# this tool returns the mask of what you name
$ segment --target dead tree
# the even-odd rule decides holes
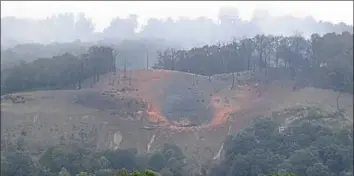
[[[347,79],[349,78],[345,76],[343,79],[344,79],[343,82],[344,82],[343,86],[343,87],[341,87],[336,98],[336,101],[337,111],[340,111],[339,99],[341,94],[342,94],[343,91],[345,91],[345,87],[344,86],[347,85],[351,84],[350,83],[350,79]]]
[[[129,85],[131,86],[132,74],[132,70],[130,70]]]
[[[232,72],[232,84],[231,89],[233,89],[234,88],[235,78],[234,72]]]
[[[125,59],[124,66],[124,73],[123,78],[127,78],[126,72],[127,70],[126,71],[127,65],[127,61]]]
[[[120,84],[120,73],[118,73],[117,85],[118,84]]]
[[[199,82],[198,79],[198,75],[196,74],[195,73],[196,82],[197,86]]]
[[[174,70],[175,69],[176,55],[176,51],[173,49],[171,49],[171,56],[170,54],[171,62],[171,70]]]
[[[81,87],[83,76],[83,72],[84,62],[80,62],[79,65],[78,80],[78,89],[81,89],[82,85]]]
[[[96,65],[94,68],[93,84],[93,85],[97,83],[95,82],[98,82],[97,75],[98,75]]]
[[[340,107],[339,106],[339,100],[341,92],[340,90],[337,96],[336,101],[337,110],[339,111]]]

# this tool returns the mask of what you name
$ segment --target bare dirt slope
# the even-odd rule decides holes
[[[126,78],[120,73],[102,75],[99,82],[94,85],[78,90],[43,91],[19,93],[24,99],[24,103],[14,103],[10,100],[2,100],[1,105],[2,133],[1,137],[3,141],[10,135],[18,135],[24,131],[30,144],[43,146],[38,149],[38,153],[47,146],[59,143],[61,138],[67,138],[75,135],[78,130],[85,129],[98,148],[129,148],[134,147],[143,152],[153,150],[164,142],[173,142],[190,154],[196,153],[206,158],[213,158],[218,152],[226,135],[238,131],[250,122],[252,118],[291,106],[299,104],[321,106],[328,109],[335,109],[337,93],[332,91],[312,88],[306,88],[292,92],[291,83],[277,82],[265,85],[258,85],[254,83],[240,84],[231,90],[231,82],[213,78],[211,81],[206,77],[173,71],[155,70],[138,70],[128,73]],[[348,109],[351,119],[353,115],[352,94],[342,94],[340,98],[340,107]],[[89,85],[92,80],[87,80],[85,84]]]

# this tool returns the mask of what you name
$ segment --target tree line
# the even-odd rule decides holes
[[[22,61],[31,62],[39,58],[50,58],[68,53],[78,56],[87,52],[89,48],[96,45],[101,46],[109,46],[113,48],[115,52],[119,53],[116,59],[116,65],[123,65],[125,60],[127,61],[127,66],[134,69],[146,67],[146,56],[148,55],[150,59],[151,67],[155,62],[156,54],[156,50],[160,49],[164,49],[168,47],[177,47],[177,45],[167,41],[158,39],[150,39],[152,40],[142,39],[124,40],[122,41],[115,39],[108,38],[95,43],[76,41],[68,43],[58,43],[42,44],[36,43],[20,44],[10,48],[1,48],[1,68],[12,67],[18,64]]]
[[[204,75],[209,77],[215,74],[230,73],[248,71],[254,73],[261,73],[268,79],[274,79],[274,71],[278,74],[285,75],[287,79],[297,80],[299,82],[304,82],[308,85],[323,88],[328,88],[341,91],[352,92],[353,88],[353,35],[348,32],[343,32],[342,34],[328,33],[322,36],[313,33],[309,39],[306,39],[298,32],[289,37],[268,35],[257,35],[252,38],[244,38],[240,40],[234,40],[228,43],[219,43],[215,45],[206,45],[202,47],[193,48],[189,50],[178,50],[171,48],[158,52],[157,62],[154,68],[158,68],[181,71]]]
[[[87,53],[82,54],[78,56],[68,53],[50,58],[41,58],[31,62],[23,62],[13,67],[3,68],[1,76],[1,93],[3,94],[22,91],[45,89],[61,89],[71,87],[80,89],[82,85],[82,81],[93,76],[93,83],[99,81],[100,74],[115,71],[115,62],[113,48],[102,46],[93,46],[88,49]]]
[[[154,68],[159,68],[187,72],[209,76],[217,74],[248,71],[254,74],[261,74],[267,80],[275,79],[280,75],[287,79],[291,79],[300,84],[304,84],[316,87],[332,89],[341,91],[352,92],[353,88],[353,35],[347,32],[341,34],[329,33],[322,36],[314,34],[307,40],[298,33],[290,37],[266,35],[258,35],[252,38],[246,38],[239,40],[234,40],[228,43],[219,43],[215,45],[193,48],[189,50],[179,50],[170,48],[157,52],[157,61]],[[86,53],[76,55],[67,53],[49,58],[40,58],[31,62],[22,62],[11,67],[6,67],[2,68],[1,80],[1,86],[2,94],[27,90],[50,89],[61,89],[71,85],[77,85],[80,89],[82,80],[92,77],[94,82],[99,80],[99,75],[114,70],[117,62],[116,55],[111,47],[95,46],[91,46]],[[129,63],[131,59],[129,55],[122,55],[119,64],[123,65],[122,60],[124,60],[124,64]],[[150,58],[154,60],[145,53],[141,56],[140,62],[144,62],[145,58]],[[125,52],[119,50],[121,54]]]

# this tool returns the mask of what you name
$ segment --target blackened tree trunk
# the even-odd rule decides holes
[[[235,78],[234,72],[232,72],[232,85],[231,89],[233,89],[234,88]]]
[[[97,70],[95,66],[94,68],[93,80],[93,84],[97,83],[96,82],[96,78],[97,72],[96,70]]]
[[[191,85],[195,86],[195,74],[193,74],[193,84]]]
[[[126,72],[127,70],[126,71],[127,65],[127,63],[125,59],[124,66],[124,73],[123,78],[127,78]]]
[[[78,89],[81,89],[82,85],[81,87],[83,76],[83,68],[84,64],[85,63],[81,62],[79,64],[79,68],[78,83]]]
[[[259,63],[260,61],[259,66],[259,71],[262,72],[262,69],[264,65],[263,62],[263,56],[261,51],[259,54]]]

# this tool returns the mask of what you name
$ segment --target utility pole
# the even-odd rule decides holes
[[[146,68],[148,71],[149,67],[149,55],[147,54],[149,54],[147,50],[146,57]]]
[[[193,86],[195,86],[195,74],[193,72],[193,78],[192,76],[193,80]]]

